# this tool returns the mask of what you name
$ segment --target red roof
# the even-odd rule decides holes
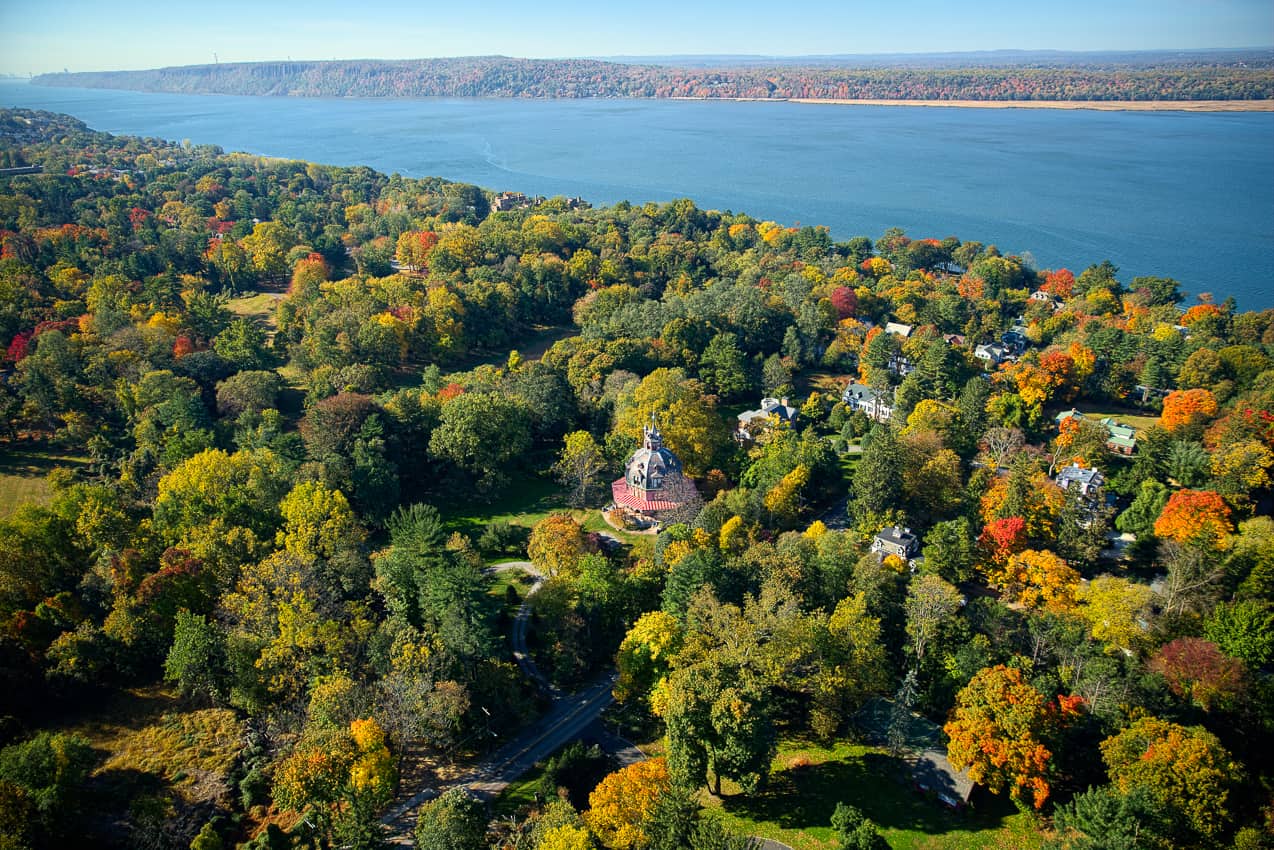
[[[630,489],[625,479],[621,478],[612,483],[612,492],[615,503],[640,512],[655,512],[672,510],[681,507],[682,503],[663,499],[651,498],[647,492],[640,489]]]

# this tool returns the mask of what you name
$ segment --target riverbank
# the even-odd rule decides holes
[[[808,104],[842,105],[891,106],[1014,109],[1038,109],[1116,111],[1175,111],[1198,112],[1274,112],[1274,100],[1243,100],[1155,101],[989,101],[963,100],[842,99],[790,98],[784,102]]]

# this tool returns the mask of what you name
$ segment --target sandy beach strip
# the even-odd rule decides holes
[[[1198,112],[1274,112],[1274,100],[1208,100],[1186,101],[1002,101],[956,100],[855,99],[789,98],[784,101],[803,104],[965,108],[1093,110],[1102,111],[1175,111]]]

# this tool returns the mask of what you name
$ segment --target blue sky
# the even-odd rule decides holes
[[[1098,50],[1268,46],[1274,44],[1274,3],[1269,0],[913,0],[787,0],[714,0],[692,3],[669,0],[629,0],[611,4],[594,0],[509,0],[458,2],[375,0],[364,2],[244,0],[143,0],[102,3],[98,0],[0,0],[0,73],[139,68],[212,62],[278,59],[405,58],[491,54],[531,57],[731,53],[779,55],[1027,49]]]

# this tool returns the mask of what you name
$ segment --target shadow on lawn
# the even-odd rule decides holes
[[[980,809],[957,812],[948,809],[939,801],[912,789],[908,781],[909,769],[905,761],[882,753],[867,753],[858,757],[787,769],[772,775],[768,789],[764,793],[748,798],[741,796],[725,798],[722,803],[727,812],[755,821],[773,823],[785,829],[800,830],[828,828],[837,803],[842,802],[858,807],[882,829],[910,830],[931,834],[999,828],[1014,809],[998,799],[984,799]]]
[[[32,478],[43,477],[56,468],[65,467],[77,467],[86,465],[87,461],[82,458],[58,454],[42,449],[15,448],[0,451],[0,475]]]

